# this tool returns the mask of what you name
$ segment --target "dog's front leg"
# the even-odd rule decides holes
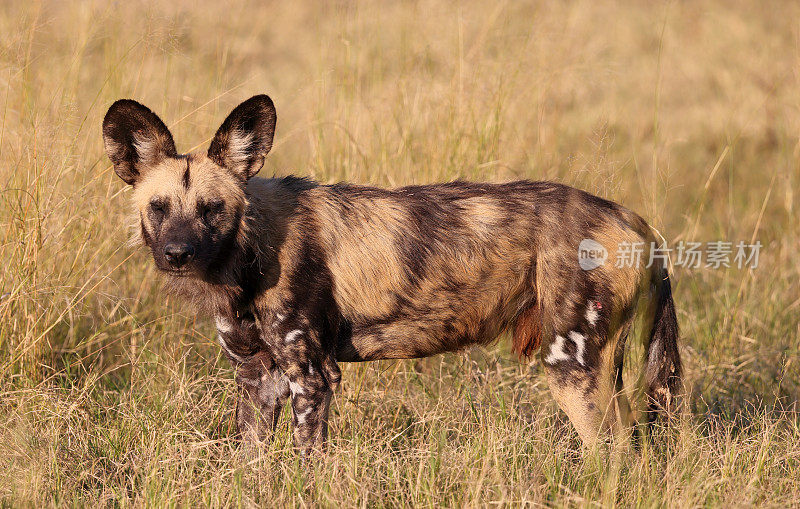
[[[285,317],[275,314],[262,321],[271,325],[262,327],[263,337],[279,368],[287,378],[293,413],[295,447],[304,455],[323,451],[327,434],[328,415],[332,394],[338,383],[341,375],[331,353],[326,354],[321,346],[319,329],[313,326],[308,318],[296,317]]]
[[[263,351],[256,354],[237,367],[236,378],[239,394],[236,414],[238,430],[244,442],[248,444],[260,443],[267,439],[271,438],[278,421],[285,401],[289,394],[288,379],[277,366],[268,352]]]
[[[288,380],[275,362],[270,352],[266,349],[253,317],[216,316],[216,322],[220,345],[236,370],[235,378],[238,386],[238,395],[236,405],[236,416],[238,431],[244,443],[251,445],[259,443],[271,437],[276,426],[283,406],[289,395]]]
[[[312,364],[308,364],[305,373],[299,373],[304,366],[300,365],[290,369],[294,375],[289,377],[289,385],[291,393],[294,429],[294,445],[304,456],[314,452],[320,452],[324,449],[327,435],[328,416],[333,390],[324,378]]]

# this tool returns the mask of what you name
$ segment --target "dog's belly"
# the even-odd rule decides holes
[[[401,308],[397,313],[377,319],[344,320],[338,332],[336,357],[338,361],[363,361],[372,360],[422,358],[449,351],[453,351],[475,344],[482,344],[493,340],[511,325],[519,312],[521,303],[525,296],[496,295],[493,299],[484,299],[470,303],[455,298],[419,309]]]
[[[356,326],[349,332],[340,332],[336,357],[337,361],[365,361],[387,359],[402,359],[426,357],[458,348],[447,336],[443,326],[415,323],[410,320],[399,320],[394,322]]]

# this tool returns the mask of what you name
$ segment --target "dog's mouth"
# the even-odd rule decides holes
[[[165,273],[171,276],[176,277],[188,277],[192,275],[193,271],[188,268],[182,268],[178,269],[168,268],[166,269],[160,269]]]

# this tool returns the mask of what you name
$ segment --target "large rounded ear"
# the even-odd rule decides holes
[[[133,100],[124,99],[114,102],[104,117],[102,129],[105,149],[114,166],[115,171],[122,180],[131,185],[135,184],[148,167],[155,165],[165,158],[178,156],[172,135],[161,119],[148,108]]]
[[[276,122],[276,113],[272,100],[266,95],[257,95],[243,102],[232,111],[219,128],[208,150],[208,157],[217,164],[227,169],[244,181],[255,175],[264,164],[265,157],[271,149]]]

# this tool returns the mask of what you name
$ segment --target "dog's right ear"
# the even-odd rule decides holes
[[[147,107],[133,100],[124,99],[114,102],[104,117],[102,129],[105,149],[117,175],[128,184],[134,185],[148,168],[168,157],[176,157],[177,153],[172,135],[161,119]]]

